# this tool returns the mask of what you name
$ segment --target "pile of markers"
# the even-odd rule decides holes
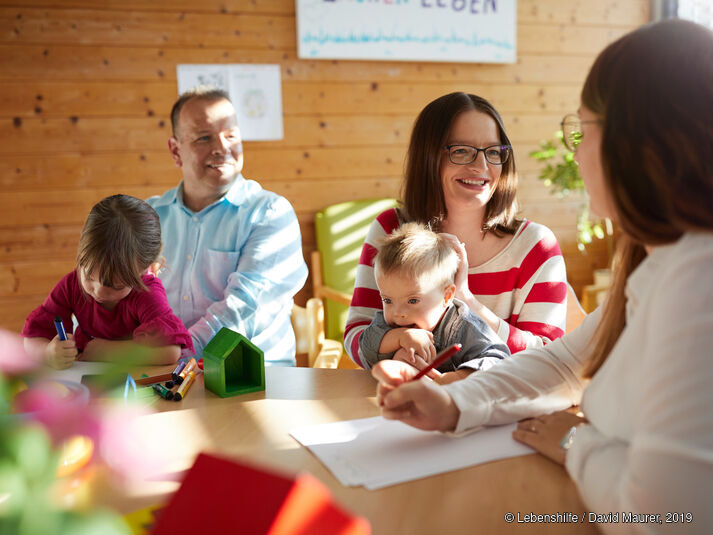
[[[197,372],[199,374],[198,365],[194,357],[187,361],[183,361],[178,364],[174,371],[169,374],[165,374],[152,377],[149,377],[144,374],[141,379],[136,380],[136,384],[151,385],[154,391],[166,400],[180,401],[184,398],[188,390],[195,380]]]

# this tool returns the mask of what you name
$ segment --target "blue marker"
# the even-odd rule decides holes
[[[59,315],[55,317],[54,322],[58,335],[60,340],[64,341],[67,340],[67,337],[65,329],[62,320],[61,315],[60,317]]]

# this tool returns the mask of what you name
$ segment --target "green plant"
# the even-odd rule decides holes
[[[122,434],[121,422],[130,422],[131,414],[126,410],[108,422],[107,415],[111,400],[92,406],[77,393],[85,389],[78,384],[70,390],[71,381],[47,381],[49,372],[25,352],[22,337],[0,328],[0,534],[29,535],[128,535],[132,532],[119,513],[95,507],[74,507],[71,500],[63,501],[61,489],[77,490],[79,486],[88,484],[81,477],[73,482],[72,475],[64,476],[59,473],[65,440],[74,435],[81,435],[91,439],[103,457],[112,437]],[[128,455],[120,445],[112,457],[117,471],[126,465]],[[106,367],[107,382],[111,383],[113,374],[128,375],[122,363]],[[138,454],[145,455],[146,448],[139,445],[136,449]],[[114,430],[114,435],[108,437],[103,429]],[[138,455],[134,454],[129,461],[134,462]],[[122,361],[131,363],[131,356]]]
[[[555,135],[555,139],[542,141],[540,145],[540,149],[530,152],[530,156],[541,163],[545,164],[538,177],[550,188],[553,193],[565,198],[572,194],[580,194],[585,191],[584,184],[577,164],[574,159],[574,153],[568,150],[562,142],[563,133],[560,129]],[[587,252],[585,246],[591,243],[594,237],[601,239],[611,236],[611,224],[608,220],[592,218],[589,212],[588,203],[585,199],[580,208],[577,221],[578,241],[578,249],[583,252]]]

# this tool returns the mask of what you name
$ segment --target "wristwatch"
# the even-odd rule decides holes
[[[575,437],[577,429],[577,426],[573,426],[566,433],[561,440],[560,445],[561,448],[566,451],[570,449],[570,448],[574,442]]]

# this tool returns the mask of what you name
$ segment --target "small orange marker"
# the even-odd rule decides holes
[[[180,385],[186,378],[189,373],[190,372],[195,370],[197,366],[196,358],[191,358],[186,364],[182,371],[178,375],[174,380],[174,384]]]

